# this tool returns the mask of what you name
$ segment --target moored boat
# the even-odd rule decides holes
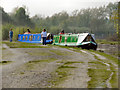
[[[54,45],[71,46],[73,46],[80,47],[84,49],[92,49],[96,50],[97,48],[97,43],[95,41],[94,34],[86,33],[83,33],[79,34],[64,34],[54,35],[53,42]]]
[[[22,42],[31,43],[42,43],[42,41],[41,34],[18,34],[18,41]],[[53,40],[53,36],[49,33],[47,33],[46,43],[52,43]]]

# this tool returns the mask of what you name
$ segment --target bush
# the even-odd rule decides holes
[[[3,25],[2,28],[2,40],[8,40],[9,38],[9,30],[14,26],[10,24],[5,24],[7,25]]]
[[[9,31],[12,27],[13,31],[13,40],[16,41],[17,41],[18,38],[18,34],[22,34],[27,31],[28,28],[32,31],[30,32],[33,33],[33,30],[32,29],[28,27],[16,27],[13,25],[10,24],[6,24],[2,26],[2,40],[8,40],[9,38]]]

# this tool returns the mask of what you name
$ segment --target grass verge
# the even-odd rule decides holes
[[[30,43],[20,42],[3,42],[3,44],[7,44],[10,48],[49,48],[50,46],[51,45],[45,46],[38,46],[43,44]]]
[[[88,88],[99,88],[97,87],[105,88],[109,88],[106,81],[110,78],[110,80],[108,81],[111,85],[112,88],[118,88],[118,82],[117,71],[116,66],[113,65],[114,62],[117,66],[118,65],[118,61],[117,58],[115,58],[107,54],[96,51],[91,51],[93,52],[101,55],[107,58],[105,59],[107,60],[103,60],[99,59],[95,54],[94,56],[96,60],[97,58],[97,61],[91,62],[89,62],[89,65],[90,69],[88,69],[88,74],[91,78],[91,79],[88,83]],[[111,65],[109,66],[110,70],[107,70],[107,68],[108,66],[104,64],[103,65],[103,63],[107,63],[107,64]],[[98,61],[101,61],[104,62],[102,63],[101,63]],[[112,77],[111,74],[111,73],[113,73]]]
[[[116,64],[118,65],[118,59],[108,54],[102,52],[91,50],[89,51],[92,52],[93,52],[105,57],[106,58],[107,58],[108,63],[111,61]],[[96,55],[95,58],[100,60]]]
[[[89,81],[88,82],[88,88],[107,88],[106,81],[109,77],[111,72],[105,69],[100,69],[96,68],[96,69],[91,68],[89,69],[88,70],[88,74],[90,78],[91,76],[91,80]]]

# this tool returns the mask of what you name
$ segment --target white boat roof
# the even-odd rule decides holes
[[[81,43],[89,34],[89,33],[79,33],[81,34],[77,34],[79,35],[78,40],[77,44],[78,43]],[[91,35],[94,40],[95,40],[94,35],[95,34],[90,34]]]

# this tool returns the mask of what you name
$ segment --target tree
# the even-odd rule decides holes
[[[8,23],[13,23],[13,21],[10,16],[6,13],[2,7],[0,7],[0,15],[2,15],[2,20],[1,20],[3,24]]]
[[[26,14],[25,8],[21,7],[16,11],[15,18],[16,23],[17,21],[17,25],[23,26],[27,25],[26,26],[34,27],[34,25],[31,21],[29,17],[30,16]]]

